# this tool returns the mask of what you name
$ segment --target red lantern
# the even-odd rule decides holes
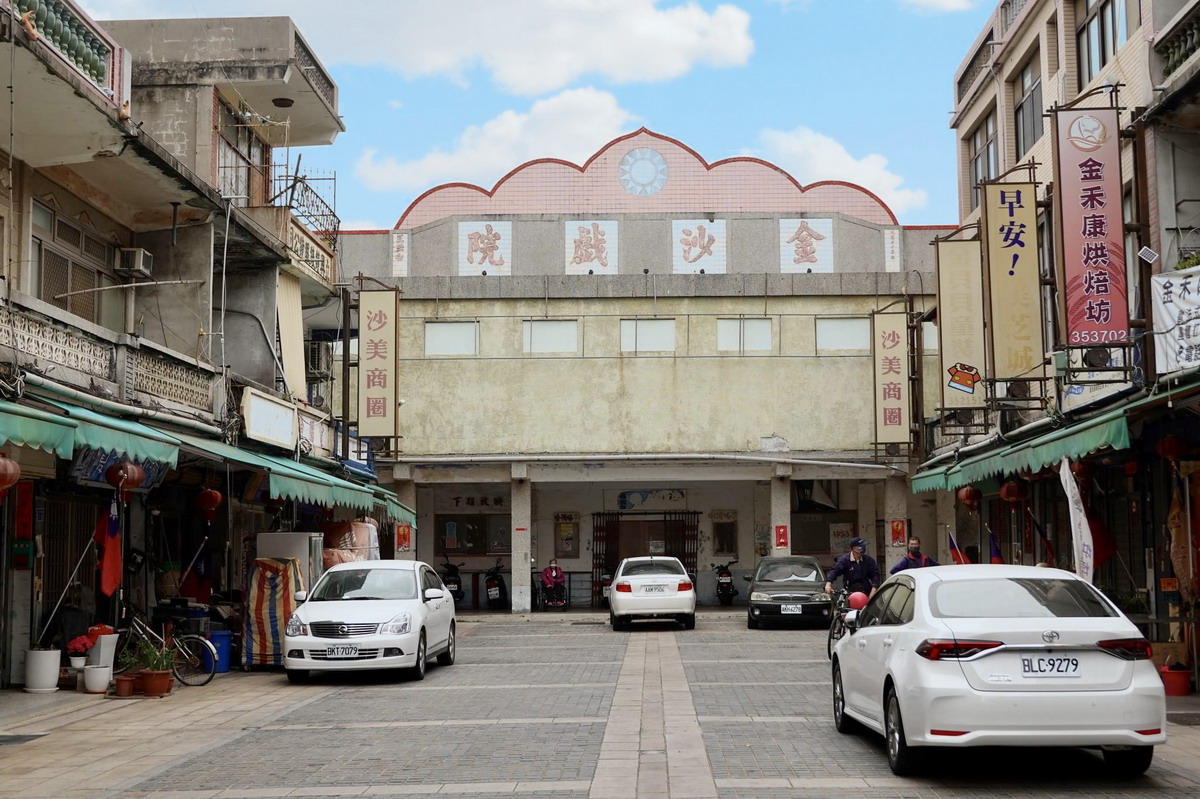
[[[223,498],[220,493],[212,489],[206,489],[198,494],[194,500],[195,506],[202,511],[206,522],[211,523],[216,517],[216,510],[221,505]]]
[[[1023,482],[1015,480],[1010,480],[1002,485],[999,491],[1000,498],[1011,504],[1017,504],[1024,501],[1028,497],[1029,491],[1028,485]]]
[[[21,476],[21,470],[19,464],[0,453],[0,501],[2,501],[8,489],[18,482]]]
[[[130,489],[141,485],[145,477],[145,471],[138,465],[128,460],[110,465],[105,473],[105,481],[117,489],[121,501],[130,501]]]
[[[973,486],[965,486],[957,491],[957,499],[966,506],[968,510],[972,511],[976,509],[982,497],[982,492],[977,488]]]
[[[1170,434],[1159,440],[1155,446],[1155,450],[1158,455],[1173,462],[1177,462],[1186,456],[1189,449],[1187,442],[1180,437],[1174,434]]]

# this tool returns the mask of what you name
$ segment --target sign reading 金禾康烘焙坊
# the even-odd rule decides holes
[[[359,291],[358,419],[357,419],[358,438],[393,437],[397,436],[397,296],[393,290]]]
[[[1151,278],[1155,351],[1155,369],[1158,374],[1167,374],[1184,369],[1200,366],[1200,268],[1156,275]]]

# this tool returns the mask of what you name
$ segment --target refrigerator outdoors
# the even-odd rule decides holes
[[[310,592],[324,571],[323,557],[324,535],[319,532],[260,532],[257,537],[257,556],[261,558],[294,558],[299,561],[303,589]]]

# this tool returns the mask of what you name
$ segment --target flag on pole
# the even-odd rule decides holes
[[[947,531],[949,548],[952,560],[957,564],[969,564],[970,560],[965,555],[958,547],[951,532]]]
[[[1068,503],[1069,515],[1072,532],[1072,539],[1075,569],[1075,573],[1089,583],[1093,583],[1094,563],[1094,547],[1091,532],[1081,494],[1070,469],[1070,460],[1064,455],[1060,465],[1060,478]]]
[[[109,512],[100,516],[95,527],[93,539],[101,549],[100,562],[100,590],[107,596],[112,596],[120,584],[122,576],[122,547],[120,531],[120,522],[116,498],[111,501]]]
[[[1030,507],[1026,506],[1026,510],[1039,537],[1046,554],[1046,562],[1051,565],[1055,565],[1056,555],[1051,543],[1042,527]]]
[[[1004,560],[998,543],[995,534],[991,531],[989,526],[988,530],[990,551],[990,562],[993,564],[1004,564]]]

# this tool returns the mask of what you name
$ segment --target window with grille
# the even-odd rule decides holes
[[[233,205],[244,207],[250,205],[266,205],[270,196],[270,168],[271,148],[255,132],[251,124],[229,106],[221,102],[218,113],[218,188],[223,196],[233,198]]]
[[[970,135],[970,169],[971,191],[971,209],[978,207],[981,199],[981,183],[994,178],[998,175],[998,166],[996,132],[996,116],[993,110],[986,117]]]
[[[121,326],[123,296],[117,291],[93,291],[104,286],[115,285],[116,281],[112,270],[115,260],[115,247],[71,221],[59,216],[47,206],[34,202],[32,215],[33,229],[30,287],[38,298],[56,307],[114,330]]]
[[[1130,0],[1076,0],[1077,44],[1079,87],[1081,92],[1111,60],[1127,39],[1129,14],[1127,4]],[[1134,5],[1135,20],[1138,11]]]
[[[1022,157],[1043,134],[1043,113],[1039,54],[1035,53],[1022,69],[1014,86],[1014,95],[1017,99],[1014,116],[1016,152],[1018,158]]]

